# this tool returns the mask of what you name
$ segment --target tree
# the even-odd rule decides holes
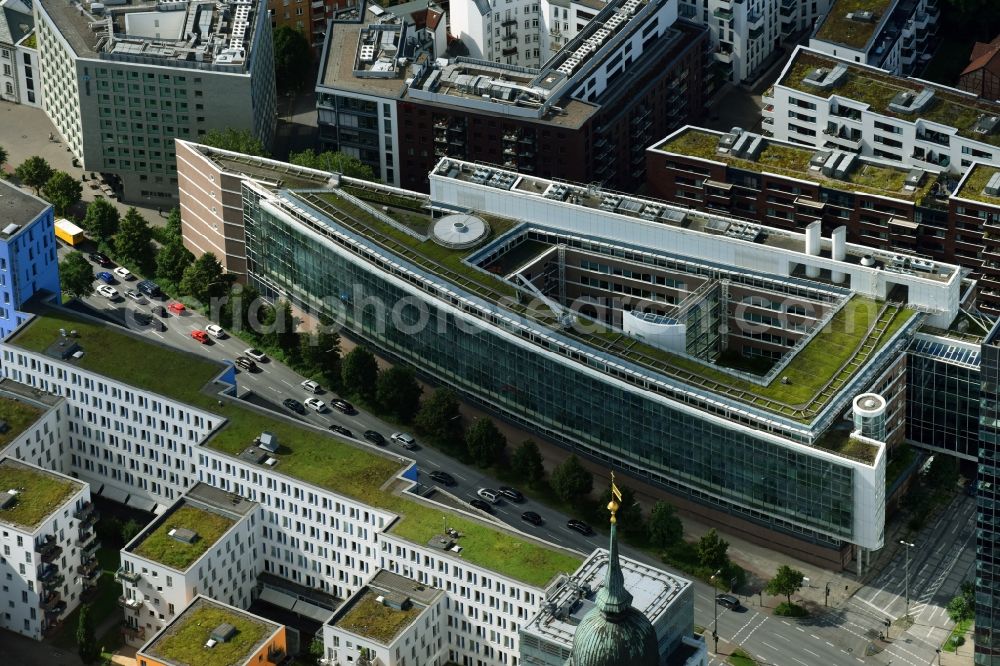
[[[241,332],[259,341],[263,338],[260,325],[268,320],[273,321],[273,310],[269,304],[261,298],[260,294],[254,286],[236,283],[228,285],[228,290],[220,308],[218,320],[223,327],[235,333]]]
[[[319,373],[327,385],[333,387],[339,386],[341,379],[340,337],[336,332],[322,332],[311,334],[303,334],[299,336],[299,361],[308,373]]]
[[[702,566],[714,571],[727,568],[729,564],[728,551],[729,543],[720,537],[714,528],[703,535],[699,541],[697,548],[699,561]]]
[[[164,237],[170,242],[175,242],[180,243],[182,240],[182,221],[181,212],[178,207],[174,207],[170,212],[166,220],[164,231]]]
[[[30,156],[15,169],[15,175],[21,183],[34,189],[36,195],[39,194],[41,188],[46,184],[53,174],[53,170],[46,160],[39,156]]]
[[[311,148],[298,153],[290,153],[289,162],[296,165],[315,169],[341,173],[346,176],[372,181],[376,179],[371,167],[357,158],[338,151],[326,151],[317,155]]]
[[[78,653],[82,661],[86,664],[94,662],[100,655],[100,650],[96,643],[93,621],[91,615],[91,609],[88,603],[81,607],[78,619],[76,634]]]
[[[414,424],[418,433],[428,436],[431,440],[442,446],[453,446],[461,439],[461,418],[458,399],[454,392],[447,388],[437,388],[422,404],[414,419]]]
[[[951,599],[946,609],[949,617],[953,622],[958,623],[974,617],[975,611],[974,587],[971,581],[966,581],[961,586],[961,594]]]
[[[482,467],[488,467],[500,461],[507,442],[505,436],[501,433],[492,419],[485,417],[476,420],[466,433],[466,445],[469,456],[474,463]]]
[[[537,487],[544,479],[545,472],[542,457],[538,445],[531,439],[524,441],[514,452],[511,458],[511,469],[519,478],[524,479],[531,487]]]
[[[298,361],[299,345],[299,335],[296,329],[296,322],[290,304],[287,300],[280,300],[275,307],[274,337],[275,345],[285,353],[290,363],[294,364]]]
[[[942,453],[936,453],[930,465],[926,475],[927,482],[932,488],[945,491],[954,489],[958,483],[960,476],[958,463],[956,458]]]
[[[342,387],[349,393],[357,394],[369,401],[374,397],[378,373],[378,367],[374,355],[366,347],[358,346],[346,355],[342,363]]]
[[[663,549],[667,549],[680,542],[683,537],[683,525],[673,506],[667,502],[659,501],[654,504],[650,514],[647,528],[650,542],[653,546]]]
[[[42,187],[42,194],[54,207],[57,214],[62,215],[81,200],[82,192],[82,183],[64,171],[55,171]]]
[[[403,423],[411,423],[420,408],[420,396],[423,390],[416,380],[414,371],[410,368],[401,366],[393,366],[379,373],[376,384],[376,400],[381,410],[393,416]]]
[[[94,292],[94,274],[90,264],[81,252],[73,251],[68,254],[64,260],[59,263],[60,285],[63,292],[71,297],[78,298],[88,296]]]
[[[577,503],[589,495],[593,488],[593,475],[586,469],[575,455],[572,455],[556,468],[551,475],[551,486],[558,497],[568,504]]]
[[[288,26],[279,26],[273,30],[273,47],[275,70],[275,78],[281,89],[296,91],[300,89],[306,81],[311,69],[311,51],[309,41],[301,32]]]
[[[199,257],[184,270],[178,285],[180,291],[191,296],[200,302],[207,304],[213,296],[221,296],[226,293],[229,283],[225,277],[223,269],[213,252],[207,252]]]
[[[194,261],[194,255],[178,242],[173,242],[161,247],[156,256],[156,276],[176,286],[181,280],[185,271]]]
[[[81,225],[97,242],[107,242],[117,232],[120,222],[120,216],[116,207],[108,199],[99,198],[89,203]]]
[[[145,218],[132,206],[121,221],[118,230],[113,239],[113,246],[116,256],[120,262],[136,265],[145,270],[151,268],[154,262],[154,252],[152,244],[152,230]]]
[[[268,153],[260,141],[251,131],[246,129],[238,130],[231,128],[227,128],[223,130],[215,129],[211,130],[202,137],[201,144],[250,155],[267,157]]]
[[[0,169],[2,169],[3,165],[7,163],[9,156],[7,150],[0,145]]]
[[[803,573],[786,565],[782,565],[778,569],[774,577],[768,581],[764,591],[771,595],[784,595],[788,604],[791,605],[791,595],[797,592],[802,586],[804,578]]]
[[[141,529],[141,525],[135,520],[131,518],[121,525],[121,537],[124,544],[128,544],[139,532]]]

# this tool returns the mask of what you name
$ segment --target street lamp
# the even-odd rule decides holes
[[[905,593],[905,610],[904,617],[909,617],[909,552],[911,548],[915,547],[916,544],[901,540],[898,542],[906,547],[905,568],[905,581],[904,585]]]
[[[718,603],[717,599],[713,598],[714,619],[713,628],[713,638],[715,647],[714,652],[718,654],[718,641],[719,639],[717,629],[718,631]],[[714,590],[715,586],[714,581],[716,577],[722,573],[721,569],[714,573],[709,579],[712,584]]]
[[[937,656],[938,666],[941,666],[941,650],[940,648],[936,648],[936,652]]]

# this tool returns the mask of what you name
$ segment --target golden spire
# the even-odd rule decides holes
[[[613,470],[610,474],[611,480],[611,493],[612,497],[610,502],[608,503],[607,507],[611,514],[610,520],[611,524],[615,524],[617,520],[616,517],[616,513],[620,506],[622,499],[621,493],[615,483]]]

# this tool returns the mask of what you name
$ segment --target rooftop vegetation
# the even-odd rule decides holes
[[[0,398],[0,420],[6,423],[8,427],[6,431],[0,434],[0,449],[7,445],[34,423],[44,411],[21,401],[5,398]]]
[[[262,646],[262,642],[273,632],[273,628],[243,613],[238,613],[214,604],[203,603],[185,612],[173,623],[164,630],[164,634],[145,651],[149,656],[167,661],[170,665],[187,666],[233,666],[247,662]],[[236,635],[228,641],[219,643],[208,649],[205,645],[215,627],[226,623],[236,628]]]
[[[1000,196],[987,195],[983,192],[985,188],[994,174],[1000,173],[1000,169],[993,167],[977,164],[967,175],[962,185],[961,189],[955,192],[955,196],[984,203],[1000,206]]]
[[[0,511],[0,521],[31,529],[35,528],[49,515],[63,504],[72,494],[80,489],[80,484],[25,466],[20,465],[6,459],[0,466],[0,494],[6,495],[7,491],[13,489],[19,491],[15,504],[10,508]]]
[[[816,34],[816,38],[826,41],[845,45],[855,48],[863,48],[871,38],[883,15],[892,4],[892,0],[835,0]],[[876,15],[873,22],[857,21],[847,18],[847,13],[871,11]]]
[[[934,97],[926,107],[916,114],[910,115],[897,113],[889,109],[889,104],[898,92],[904,91],[917,93],[927,86],[912,80],[880,73],[860,66],[848,65],[848,72],[838,85],[829,90],[823,90],[804,82],[805,77],[816,68],[833,69],[840,61],[810,52],[799,52],[781,83],[791,88],[823,98],[827,98],[834,94],[869,105],[873,111],[886,116],[912,122],[919,118],[955,128],[959,135],[978,141],[1000,146],[1000,133],[994,132],[986,135],[975,133],[973,127],[981,115],[997,115],[997,105],[979,100],[973,97],[935,87]]]
[[[422,609],[414,605],[404,610],[398,610],[377,602],[375,592],[368,590],[359,598],[335,624],[340,628],[377,641],[383,644],[387,644],[416,619]]]
[[[143,539],[132,551],[136,555],[144,557],[164,565],[181,571],[185,570],[216,543],[222,535],[231,528],[235,521],[217,513],[204,510],[185,503],[168,515],[158,527]],[[197,533],[198,537],[193,543],[185,543],[169,535],[170,531],[178,528],[185,528]]]

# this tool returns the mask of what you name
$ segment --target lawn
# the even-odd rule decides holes
[[[0,435],[0,450],[36,421],[43,411],[21,401],[5,398],[0,398],[0,420],[8,424],[8,429]]]
[[[224,516],[189,505],[182,505],[163,519],[154,531],[144,538],[132,552],[136,555],[144,557],[181,571],[186,570],[194,561],[215,544],[222,535],[233,525],[234,521]],[[181,542],[168,534],[174,528],[186,528],[198,533],[198,538],[192,543]]]
[[[958,646],[964,643],[967,634],[972,631],[974,624],[974,618],[969,618],[961,621],[955,626],[944,643],[941,647],[942,651],[952,653],[956,652]],[[962,640],[956,644],[957,639]]]
[[[388,644],[396,635],[410,624],[420,613],[422,608],[412,605],[407,610],[396,610],[376,601],[376,595],[369,590],[351,606],[349,610],[336,622],[336,626],[361,636],[370,638],[384,644]]]
[[[6,459],[0,467],[0,493],[6,494],[8,490],[15,489],[19,491],[14,505],[10,508],[0,511],[0,520],[27,528],[33,528],[54,511],[74,493],[82,489],[82,484],[68,480],[21,465],[10,459]]]
[[[1000,171],[995,167],[980,164],[975,166],[967,175],[961,189],[955,192],[956,197],[988,203],[996,205],[1000,205],[1000,197],[996,196],[986,195],[983,191],[992,176]]]
[[[890,7],[890,0],[836,0],[823,22],[816,36],[819,39],[858,48],[864,47],[872,36],[882,15]],[[847,18],[848,13],[868,10],[874,12],[875,20],[871,22],[856,21]]]
[[[269,626],[242,613],[235,613],[225,608],[203,602],[194,608],[186,611],[175,623],[168,627],[165,634],[145,651],[149,656],[175,663],[202,666],[229,666],[233,664],[242,664],[252,657],[272,631]],[[218,643],[210,649],[204,647],[213,629],[224,623],[234,626],[238,632],[228,641]]]
[[[756,666],[757,662],[747,652],[740,648],[736,648],[727,658],[727,662],[735,666]]]

